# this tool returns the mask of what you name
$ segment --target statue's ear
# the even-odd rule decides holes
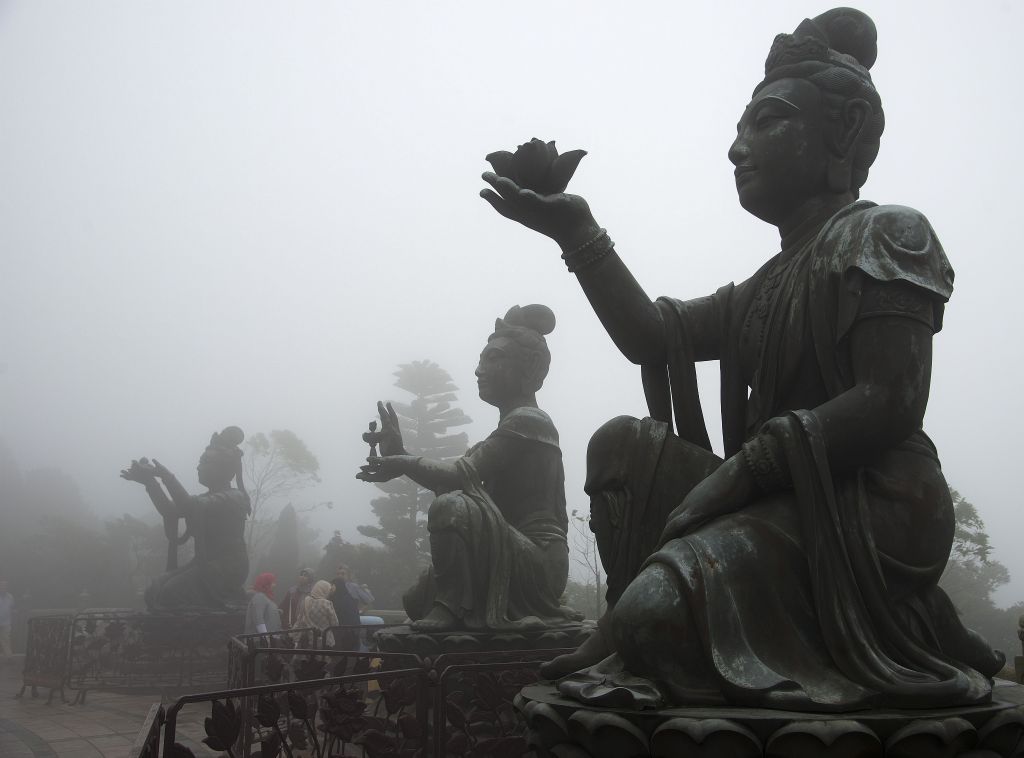
[[[542,386],[542,381],[538,382],[537,378],[539,374],[541,360],[541,356],[535,351],[529,351],[522,363],[521,389],[527,394],[535,392]]]
[[[842,193],[852,189],[852,173],[854,159],[864,137],[869,123],[873,115],[873,109],[867,101],[861,98],[853,98],[844,103],[842,112],[834,127],[832,143],[832,154],[829,159],[828,174],[829,189],[836,193]]]
[[[838,146],[841,156],[849,155],[855,152],[865,135],[866,130],[874,114],[873,109],[869,102],[862,98],[851,98],[844,103],[839,122]]]

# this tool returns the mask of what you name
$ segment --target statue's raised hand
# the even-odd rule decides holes
[[[381,457],[407,454],[404,446],[400,429],[398,416],[391,405],[378,401],[377,407],[381,422],[381,427],[379,431],[371,431],[363,433],[362,437],[363,441],[371,445],[378,445]]]
[[[132,460],[130,467],[120,471],[121,478],[130,481],[134,481],[145,485],[154,482],[158,473],[158,469],[146,457],[136,460]]]
[[[600,233],[600,227],[594,219],[586,200],[580,196],[564,193],[542,195],[532,190],[522,188],[510,179],[491,172],[485,172],[481,177],[494,189],[484,189],[479,193],[501,215],[553,239],[565,250],[572,250],[592,239]]]

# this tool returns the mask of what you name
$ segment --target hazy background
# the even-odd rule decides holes
[[[500,218],[477,195],[485,154],[538,137],[589,151],[573,181],[650,295],[698,296],[751,274],[778,247],[775,231],[738,207],[726,152],[774,36],[829,8],[823,3],[535,2],[49,2],[0,2],[0,433],[22,468],[58,467],[74,476],[91,508],[100,515],[151,512],[145,493],[116,476],[130,458],[155,454],[196,492],[194,465],[211,432],[236,423],[248,432],[292,428],[321,460],[323,484],[298,496],[296,505],[332,499],[336,508],[313,516],[325,539],[336,529],[355,541],[377,490],[352,478],[367,449],[359,438],[379,398],[402,397],[391,385],[396,364],[429,357],[453,374],[475,441],[493,429],[497,412],[476,399],[472,369],[495,318],[515,303],[546,302],[558,315],[550,377],[539,398],[562,432],[570,507],[582,507],[583,454],[590,432],[613,415],[645,413],[638,371],[615,352],[551,242]],[[1014,577],[997,598],[1006,605],[1024,597],[1020,480],[1021,356],[1017,295],[1024,273],[1018,236],[1022,176],[1019,39],[1024,3],[860,2],[878,24],[880,54],[872,72],[886,108],[887,129],[863,197],[917,207],[931,219],[957,272],[956,289],[938,339],[926,428],[937,443],[948,480],[979,508],[1000,559]],[[717,367],[702,372],[709,426],[717,433]]]

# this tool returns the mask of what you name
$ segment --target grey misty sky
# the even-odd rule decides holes
[[[472,369],[495,318],[515,303],[546,302],[558,315],[551,374],[538,399],[562,431],[570,508],[587,507],[582,489],[584,446],[595,427],[617,413],[645,414],[638,372],[615,351],[550,242],[497,216],[477,195],[485,155],[536,136],[589,150],[570,188],[586,197],[648,294],[695,297],[748,276],[777,249],[777,233],[739,208],[726,152],[774,35],[830,7],[804,3],[378,2],[25,2],[0,2],[0,431],[24,469],[55,465],[73,475],[98,514],[148,513],[145,494],[116,475],[133,456],[156,455],[197,492],[194,465],[211,432],[233,423],[251,432],[290,427],[322,460],[323,486],[297,496],[296,504],[333,500],[336,509],[315,519],[325,538],[335,527],[353,539],[377,490],[351,478],[367,450],[359,438],[379,399],[404,396],[391,385],[396,364],[426,357],[442,364],[460,387],[473,441],[492,430],[497,413],[476,398]],[[887,128],[864,198],[916,207],[930,217],[957,272],[957,287],[937,341],[927,429],[936,440],[948,479],[979,507],[1000,558],[1016,578],[998,598],[1005,604],[1024,598],[1024,553],[1014,548],[1023,525],[1017,486],[1020,352],[1015,297],[1023,272],[1016,237],[1022,157],[1011,138],[1020,122],[1018,44],[1024,6],[1018,3],[867,2],[860,5],[878,24],[880,54],[872,72],[885,104]],[[717,441],[717,368],[701,367],[706,416]]]

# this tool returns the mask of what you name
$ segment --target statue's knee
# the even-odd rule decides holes
[[[465,523],[468,516],[468,512],[463,497],[460,493],[446,493],[435,498],[428,511],[428,531],[434,532],[456,528]]]
[[[667,633],[669,637],[673,636],[673,631],[684,627],[686,609],[676,581],[669,570],[664,566],[654,563],[646,567],[626,588],[613,609],[611,621],[611,632],[617,650],[635,649],[662,642]]]

